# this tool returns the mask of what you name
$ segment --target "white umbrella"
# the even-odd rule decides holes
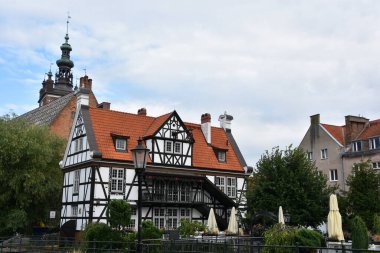
[[[211,208],[210,211],[207,223],[207,228],[209,233],[216,234],[220,233],[219,232],[219,231],[216,220],[213,208]]]
[[[235,207],[233,207],[231,211],[231,213],[229,221],[228,227],[227,229],[228,233],[233,234],[237,234],[238,232],[238,225],[236,219],[236,214]]]
[[[330,210],[328,216],[327,222],[328,227],[327,225],[328,234],[329,238],[334,238],[339,240],[340,241],[344,240],[344,238],[342,228],[342,221],[338,206],[337,198],[335,194],[331,194],[330,197]]]
[[[279,206],[278,217],[278,223],[281,224],[285,225],[285,222],[283,213],[282,206]]]

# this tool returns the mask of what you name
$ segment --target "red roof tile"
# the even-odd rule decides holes
[[[321,124],[341,145],[344,145],[344,127],[342,126],[338,126],[326,124]]]
[[[362,132],[357,139],[366,139],[377,136],[380,136],[380,119],[378,120],[370,121],[369,123]]]
[[[128,145],[129,143],[128,151],[135,146],[139,137],[148,136],[152,135],[168,118],[173,113],[169,113],[156,118],[147,116],[120,112],[95,108],[89,108],[90,116],[97,145],[104,159],[114,159],[132,161],[132,157],[131,152],[116,152],[115,150],[111,133],[117,133],[118,135],[129,136]],[[193,145],[193,166],[195,167],[222,170],[236,171],[243,172],[244,170],[238,159],[237,155],[228,140],[226,133],[222,128],[212,127],[211,134],[212,145],[208,145],[201,130],[200,124],[188,123],[184,123],[187,128],[192,130],[193,137],[195,141]],[[226,156],[226,162],[219,162],[212,146],[227,149]]]

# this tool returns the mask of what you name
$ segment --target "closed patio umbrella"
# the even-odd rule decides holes
[[[281,224],[285,225],[285,222],[283,213],[282,206],[279,206],[278,217],[278,223]]]
[[[236,211],[234,206],[231,211],[231,213],[228,226],[227,231],[230,234],[237,234],[238,232],[238,225],[236,219]]]
[[[208,220],[207,222],[207,226],[208,232],[214,234],[218,234],[219,232],[219,231],[216,220],[213,208],[211,208],[209,214]]]
[[[335,194],[331,194],[330,196],[330,200],[329,205],[330,203],[330,209],[327,220],[327,226],[328,234],[329,238],[333,238],[338,240],[340,241],[344,240],[344,238],[342,228],[342,221],[338,206],[337,198]]]

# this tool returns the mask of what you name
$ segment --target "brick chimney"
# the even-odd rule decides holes
[[[369,122],[369,119],[359,116],[355,116],[347,115],[349,116],[345,116],[345,144],[348,144],[357,137],[366,126]]]
[[[310,117],[310,138],[311,150],[315,149],[314,148],[314,144],[316,143],[316,139],[320,138],[319,137],[320,119],[320,114],[316,114],[311,116]]]
[[[205,138],[207,143],[210,144],[211,144],[211,115],[208,113],[206,113],[201,115],[201,129],[203,134]]]
[[[138,110],[137,114],[142,116],[146,116],[147,115],[147,111],[146,108],[142,108],[138,109]]]
[[[110,110],[110,107],[111,103],[107,102],[103,102],[97,106],[99,107],[97,108],[101,108],[105,110]]]
[[[92,79],[89,79],[87,75],[84,75],[86,76],[80,78],[80,88],[85,88],[91,90],[92,88]]]
[[[225,113],[219,116],[220,126],[221,127],[227,132],[231,132],[231,121],[233,120],[233,116],[227,114],[227,112],[225,112]]]
[[[81,105],[85,105],[88,106],[89,104],[89,95],[90,91],[88,89],[84,88],[79,88],[76,92],[75,94],[77,98],[77,109],[80,108]]]

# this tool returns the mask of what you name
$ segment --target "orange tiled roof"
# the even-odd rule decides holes
[[[378,120],[370,121],[368,125],[367,125],[363,131],[358,137],[357,139],[366,139],[377,136],[380,136],[380,119]]]
[[[131,152],[116,152],[111,133],[117,133],[118,135],[129,136],[128,145],[128,151],[135,146],[139,137],[150,136],[160,127],[171,114],[169,113],[156,118],[148,116],[132,114],[89,107],[89,112],[97,145],[99,150],[102,154],[103,159],[112,159],[132,161],[132,157]],[[201,130],[200,124],[188,123],[184,123],[187,128],[191,128],[194,140],[193,149],[193,167],[244,172],[243,168],[238,159],[237,155],[228,140],[227,134],[222,128],[212,127],[211,134],[212,145],[221,148],[229,149],[226,153],[226,162],[218,162],[216,155],[212,146],[207,143]]]
[[[344,127],[342,126],[338,126],[326,124],[321,124],[341,145],[344,145]]]

